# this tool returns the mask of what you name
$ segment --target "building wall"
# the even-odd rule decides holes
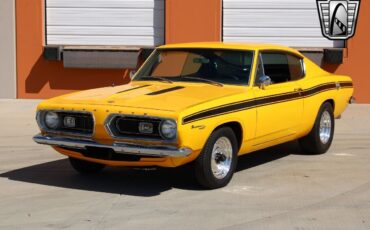
[[[17,98],[47,98],[79,90],[115,85],[123,84],[129,81],[129,70],[81,69],[65,69],[62,62],[52,61],[48,61],[43,58],[44,32],[44,0],[16,0],[16,12],[17,18],[16,22],[17,42],[17,79],[18,89]]]
[[[221,28],[222,0],[187,0],[183,1],[175,0],[166,0],[165,31],[165,40],[166,44],[174,43],[191,42],[216,41],[221,41],[221,34],[222,26]]]
[[[0,98],[16,98],[16,84],[15,49],[15,0],[1,0],[0,3],[0,53]]]
[[[17,70],[18,98],[46,98],[74,91],[98,87],[122,84],[129,82],[129,70],[78,69],[65,69],[62,62],[46,61],[42,56],[44,41],[44,11],[43,0],[16,0],[17,64]],[[165,43],[193,42],[202,41],[222,41],[222,0],[188,0],[184,1],[174,0],[165,0]],[[361,1],[361,9],[357,29],[356,36],[348,41],[346,54],[343,65],[324,65],[325,69],[331,72],[350,75],[354,79],[355,89],[355,95],[358,101],[364,103],[370,103],[369,79],[366,66],[369,62],[370,42],[370,33],[367,29],[366,23],[370,20],[370,1]]]

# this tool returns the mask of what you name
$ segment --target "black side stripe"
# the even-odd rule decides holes
[[[190,115],[185,117],[186,118],[190,116],[197,115],[195,114],[201,113],[205,111],[213,110],[217,108],[222,108],[226,106],[238,104],[248,101],[252,101],[260,99],[268,99],[276,97],[277,95],[270,95],[268,96],[267,96],[255,99],[251,99],[244,101],[235,102],[230,104],[218,106],[213,108],[204,110]],[[289,95],[296,93],[294,92],[288,92],[280,94],[278,96]],[[309,89],[308,90],[323,86],[323,85],[327,85],[329,83],[323,83],[325,84],[318,85]],[[303,93],[302,91],[301,94]]]
[[[313,88],[308,89],[301,92],[302,97],[308,97],[314,95],[323,91],[331,90],[332,89],[336,89],[337,87],[338,86],[334,83],[327,83],[329,84],[320,85]]]
[[[183,124],[185,124],[196,121],[217,116],[249,109],[268,105],[295,100],[297,99],[310,97],[323,92],[335,89],[337,89],[337,83],[326,83],[308,89],[300,92],[294,92],[279,94],[280,95],[269,96],[248,100],[237,102],[230,104],[224,105],[209,109],[198,112],[190,115],[183,118]],[[347,87],[348,88],[352,86],[352,82],[341,82],[340,85],[343,88]]]
[[[151,85],[144,85],[140,86],[129,89],[117,92],[116,94],[118,94],[130,91],[142,88],[150,86]]]
[[[353,87],[353,83],[351,82],[340,82],[340,87],[343,88],[352,88]]]
[[[169,88],[154,92],[149,93],[146,95],[157,95],[173,91],[185,88],[186,87],[181,86],[177,86],[175,87]]]
[[[218,108],[206,111],[193,115],[186,117],[183,120],[183,124],[185,124],[193,121],[202,119],[214,116],[216,115],[216,116],[238,110],[246,108],[250,108],[255,106],[255,101],[251,100],[252,101],[245,101],[241,103],[232,105],[228,105],[221,108]]]

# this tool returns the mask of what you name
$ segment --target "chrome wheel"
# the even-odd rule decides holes
[[[326,144],[329,140],[331,136],[331,130],[332,124],[331,117],[328,111],[324,111],[322,114],[320,122],[320,126],[319,131],[320,141],[324,144]]]
[[[233,152],[231,141],[226,137],[220,137],[215,143],[212,150],[211,163],[211,167],[213,175],[218,179],[222,179],[226,177],[228,174],[231,168]]]

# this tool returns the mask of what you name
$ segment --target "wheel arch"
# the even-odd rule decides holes
[[[221,124],[214,129],[213,132],[218,129],[225,127],[228,127],[232,129],[237,139],[238,147],[238,151],[239,151],[243,142],[243,128],[241,123],[237,121],[228,121],[230,122],[226,122],[222,124]]]
[[[309,125],[306,126],[304,130],[306,131],[302,132],[302,135],[300,136],[304,136],[308,134],[313,128],[318,115],[321,108],[325,103],[329,103],[332,106],[334,114],[335,114],[335,100],[331,98],[327,98],[319,101],[322,101],[320,105],[320,103],[315,103],[315,107],[312,111],[316,112],[312,114],[314,114],[314,116],[306,118],[313,122],[309,122]]]
[[[330,103],[333,109],[334,112],[335,110],[335,100],[333,99],[326,99],[328,100],[324,101],[320,107],[324,104],[328,102],[329,103]]]

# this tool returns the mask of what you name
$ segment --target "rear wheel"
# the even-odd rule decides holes
[[[327,152],[331,145],[333,139],[335,122],[334,121],[333,108],[330,103],[326,102],[321,107],[318,114],[313,128],[309,134],[299,140],[300,145],[303,151],[310,154],[321,154]]]
[[[223,187],[227,185],[230,181],[232,177],[236,167],[237,161],[237,140],[235,135],[232,129],[227,127],[223,127],[213,132],[209,138],[204,148],[199,156],[195,162],[195,175],[199,184],[208,189],[213,189]]]
[[[88,174],[97,173],[103,170],[105,166],[106,165],[86,161],[71,157],[69,157],[69,159],[70,163],[75,170],[82,174]]]

